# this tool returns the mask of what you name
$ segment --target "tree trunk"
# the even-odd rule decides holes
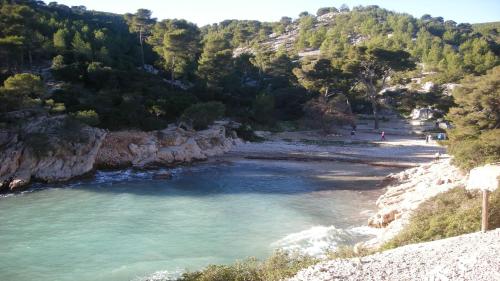
[[[142,34],[142,25],[139,30],[139,38],[141,49],[141,56],[142,68],[144,69],[145,62],[144,57],[143,43]]]
[[[172,59],[171,76],[171,86],[173,90],[175,87],[174,88],[175,72],[175,62],[176,58],[174,55]]]
[[[24,52],[21,51],[20,58],[20,66],[16,62],[16,72],[21,72],[22,68],[23,70],[25,66],[24,65]]]
[[[33,62],[32,53],[30,49],[28,49],[28,56],[30,68],[31,71],[33,67]]]
[[[374,123],[374,129],[379,129],[379,125],[378,112],[376,99],[377,98],[373,97],[371,99],[373,111]]]
[[[481,231],[484,232],[488,231],[489,205],[488,198],[489,200],[489,191],[487,190],[483,190],[482,195],[482,216]]]
[[[374,121],[374,129],[379,129],[378,109],[377,106],[377,92],[375,86],[371,83],[367,83],[367,87],[369,92],[369,96],[372,106]]]

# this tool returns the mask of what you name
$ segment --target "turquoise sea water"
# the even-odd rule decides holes
[[[97,173],[95,178],[60,186],[0,198],[0,280],[5,281],[130,280],[159,271],[174,273],[187,269],[195,270],[210,263],[230,263],[235,260],[251,256],[264,258],[277,248],[300,251],[316,255],[339,244],[353,243],[366,237],[361,228],[355,227],[366,224],[366,219],[375,208],[374,201],[382,191],[371,189],[377,181],[371,176],[381,176],[391,171],[386,168],[377,168],[359,164],[256,161],[242,161],[199,164],[174,170],[175,175],[172,180],[153,180],[152,172],[122,171]]]

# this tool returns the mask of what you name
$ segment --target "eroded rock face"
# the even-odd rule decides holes
[[[73,121],[65,116],[37,116],[16,131],[0,131],[0,192],[13,192],[21,190],[29,184],[34,179],[46,182],[65,181],[90,172],[95,168],[103,167],[108,168],[134,167],[143,168],[150,166],[190,162],[196,160],[204,160],[211,156],[223,154],[240,141],[233,132],[226,132],[226,127],[230,128],[230,124],[220,122],[203,131],[188,131],[172,126],[163,130],[150,132],[132,131],[107,132],[101,129],[93,128]]]
[[[89,127],[72,121],[64,116],[57,116],[53,117],[43,116],[29,122],[17,131],[3,132],[0,147],[0,191],[7,192],[17,191],[29,184],[32,179],[36,179],[47,182],[64,181],[91,171],[100,146],[106,134],[105,130]]]
[[[409,169],[399,173],[389,175],[387,181],[394,183],[389,186],[384,194],[378,198],[377,203],[379,210],[375,215],[370,218],[368,222],[369,226],[381,228],[385,227],[397,219],[417,208],[420,204],[428,199],[457,186],[465,186],[466,176],[458,169],[450,164],[450,159],[446,159],[436,162],[422,165],[416,168]]]
[[[424,164],[416,168],[408,169],[399,173],[389,175],[386,180],[390,185],[385,193],[377,199],[378,212],[368,220],[368,225],[372,227],[382,228],[376,238],[362,243],[366,247],[376,247],[391,239],[401,231],[408,222],[412,212],[419,207],[420,204],[438,194],[459,186],[464,187],[466,183],[466,175],[450,163],[450,159],[443,159],[432,163]]]
[[[95,163],[96,167],[109,168],[117,168],[129,166],[141,168],[157,165],[166,165],[176,163],[190,162],[196,160],[204,160],[211,156],[220,155],[230,150],[232,146],[240,141],[231,134],[226,134],[226,128],[222,125],[214,125],[205,130],[196,132],[192,131],[188,131],[172,126],[160,131],[147,132],[131,131],[112,132],[107,135],[100,149]]]

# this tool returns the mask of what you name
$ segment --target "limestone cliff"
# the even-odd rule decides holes
[[[126,131],[112,132],[107,135],[99,152],[96,161],[96,166],[104,168],[115,168],[131,166],[141,168],[157,165],[166,165],[174,163],[190,162],[194,160],[204,160],[211,156],[223,154],[240,140],[233,134],[227,134],[224,124],[218,124],[212,126],[205,130],[196,132],[184,130],[171,125],[166,129],[152,132]]]
[[[1,131],[0,148],[0,191],[6,192],[18,190],[30,183],[32,179],[48,182],[64,181],[86,173],[92,170],[100,146],[107,133],[103,130],[80,124],[64,116],[58,116],[52,117],[45,116],[32,119],[16,130]]]
[[[166,165],[207,159],[207,157],[222,154],[227,151],[235,144],[240,141],[233,131],[226,131],[226,127],[230,127],[227,122],[220,122],[202,131],[190,131],[171,126],[163,130],[149,132],[135,131],[126,131],[108,132],[104,130],[83,125],[65,116],[35,116],[15,129],[0,131],[0,192],[13,192],[21,190],[33,180],[38,180],[44,182],[53,182],[64,181],[90,172],[95,168],[118,168],[131,166],[141,168],[145,168],[156,165]]]

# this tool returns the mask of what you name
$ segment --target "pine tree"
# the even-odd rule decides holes
[[[148,36],[155,21],[155,19],[151,18],[152,12],[146,9],[138,9],[135,14],[125,14],[125,19],[128,23],[130,27],[130,31],[137,33],[140,46],[141,54],[141,61],[143,68],[145,63],[144,52],[144,43]]]
[[[67,29],[59,29],[54,33],[53,37],[53,41],[54,47],[58,49],[63,50],[67,49],[67,39],[69,35],[69,33]]]
[[[171,79],[174,80],[177,75],[185,77],[193,68],[200,50],[199,41],[200,32],[197,26],[184,20],[168,20],[156,25],[152,32],[151,40],[147,40],[154,46],[154,50],[160,55],[163,60],[162,63],[171,73]]]
[[[92,55],[92,51],[90,43],[86,42],[85,42],[80,33],[81,32],[76,32],[73,38],[72,43],[73,50],[76,56],[78,57],[82,57],[86,59],[90,59]]]
[[[447,117],[453,122],[454,128],[449,131],[450,143],[450,151],[454,156],[454,162],[460,166],[467,169],[486,163],[492,163],[500,161],[500,110],[500,66],[497,66],[481,76],[470,76],[461,81],[461,86],[454,91],[453,94],[457,107],[451,108]]]
[[[228,77],[231,72],[232,60],[232,53],[229,42],[219,33],[213,33],[206,36],[202,54],[199,60],[198,67],[198,76],[205,81],[208,88],[216,90],[221,88],[224,80]]]
[[[369,49],[365,47],[356,47],[352,53],[351,51],[351,56],[346,62],[343,68],[354,76],[356,80],[364,85],[366,89],[368,98],[372,105],[374,120],[374,129],[379,129],[378,118],[378,103],[379,93],[386,85],[388,77],[396,71],[401,71],[411,69],[415,67],[415,65],[410,58],[410,54],[402,50],[394,51],[384,49],[376,48]]]

